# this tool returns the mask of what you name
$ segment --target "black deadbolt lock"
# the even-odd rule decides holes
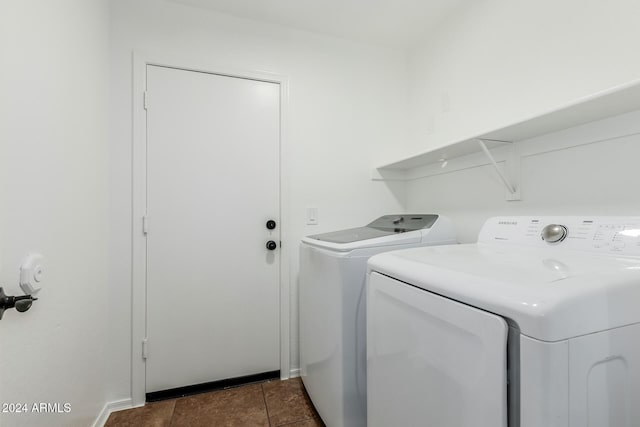
[[[272,230],[276,228],[276,222],[273,220],[268,220],[266,223],[266,228],[270,230]]]
[[[275,250],[277,248],[277,244],[275,241],[271,240],[269,240],[266,244],[266,248],[271,251]]]

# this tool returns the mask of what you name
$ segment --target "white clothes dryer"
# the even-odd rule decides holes
[[[300,248],[300,278],[299,282],[300,352],[301,376],[305,387],[320,416],[328,427],[357,427],[366,426],[366,375],[365,312],[364,301],[367,261],[370,256],[395,249],[455,243],[455,230],[450,220],[438,215],[416,214],[385,215],[364,227],[349,229],[306,237],[302,241]]]
[[[500,217],[487,220],[476,244],[411,249],[376,255],[370,259],[367,292],[367,358],[368,426],[507,427],[640,427],[640,217]]]

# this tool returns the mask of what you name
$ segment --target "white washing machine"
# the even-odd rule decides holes
[[[438,215],[416,214],[384,216],[363,227],[310,236],[303,239],[300,249],[300,271],[299,292],[301,376],[308,394],[321,417],[328,427],[357,427],[366,425],[366,375],[365,312],[364,301],[367,259],[374,254],[401,248],[455,243],[455,232],[452,223],[446,218]]]
[[[477,244],[412,249],[377,255],[370,259],[367,292],[367,358],[368,426],[505,427],[640,427],[640,217],[501,217],[489,219],[481,230]]]

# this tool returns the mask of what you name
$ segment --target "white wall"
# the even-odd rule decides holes
[[[395,151],[404,139],[406,98],[406,71],[404,54],[337,39],[231,17],[205,10],[159,0],[113,0],[111,35],[112,82],[110,87],[113,136],[110,149],[112,176],[110,184],[112,203],[110,214],[112,222],[110,317],[111,400],[129,397],[130,387],[131,204],[131,53],[134,49],[152,60],[154,55],[183,57],[188,61],[218,63],[235,69],[271,72],[289,77],[290,87],[288,130],[283,155],[289,201],[282,215],[291,219],[282,225],[289,238],[283,242],[283,255],[290,257],[289,277],[291,285],[291,351],[292,369],[298,366],[297,311],[298,241],[305,235],[363,224],[382,214],[403,210],[404,187],[397,183],[391,192],[389,184],[369,181],[369,168]],[[320,222],[318,226],[305,226],[305,210],[307,206],[318,207]]]
[[[562,105],[579,98],[640,77],[640,56],[636,55],[640,33],[636,18],[640,13],[640,3],[630,0],[601,1],[595,0],[533,1],[523,0],[480,0],[464,4],[410,54],[410,104],[412,137],[408,149],[412,152],[504,126]]]
[[[640,3],[623,0],[608,2],[573,0],[555,2],[548,0],[533,2],[528,1],[484,0],[466,3],[412,53],[409,59],[411,131],[407,154],[479,134],[555,108],[577,99],[640,77],[640,57],[636,54],[640,32],[635,19],[640,13]],[[638,137],[621,140],[614,138],[625,130],[634,132],[633,123],[628,119],[617,128],[591,127],[593,131],[609,131],[602,139],[611,141],[525,157],[522,164],[522,202],[506,202],[502,185],[491,167],[482,167],[411,181],[407,187],[407,209],[441,211],[456,220],[462,242],[474,241],[485,218],[499,214],[638,214],[640,194],[630,188],[630,183],[637,182],[640,175],[632,160],[640,155]],[[553,148],[554,144],[573,142],[577,144],[592,141],[593,136],[576,130],[522,143],[525,151],[535,146]],[[449,169],[455,169],[455,162],[450,162]]]
[[[0,199],[0,283],[8,294],[21,294],[18,282],[20,261],[31,250],[45,255],[45,283],[38,299],[27,313],[8,311],[0,322],[0,402],[9,403],[36,403],[71,404],[71,413],[0,414],[0,426],[90,426],[104,406],[106,396],[105,371],[107,356],[107,201],[107,108],[108,10],[107,0],[15,1],[3,1],[0,19]]]

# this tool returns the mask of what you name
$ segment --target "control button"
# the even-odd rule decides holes
[[[556,224],[549,224],[542,229],[541,235],[541,239],[549,243],[555,243],[563,241],[567,237],[568,231],[566,227],[562,225]]]
[[[399,223],[404,222],[404,218],[401,216],[399,217],[398,217],[392,220],[392,222],[394,225],[401,224]]]

